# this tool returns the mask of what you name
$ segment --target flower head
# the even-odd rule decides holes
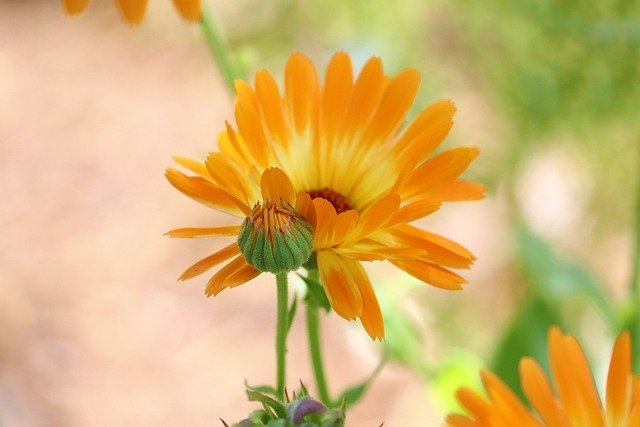
[[[131,24],[137,24],[141,22],[144,17],[147,5],[147,0],[117,0],[116,3],[124,19]],[[173,0],[175,6],[184,19],[194,22],[200,20],[201,10],[200,0]],[[76,15],[82,13],[89,4],[90,0],[61,0],[63,8],[68,15]]]
[[[470,416],[448,415],[448,425],[452,427],[474,426],[485,427],[528,426],[571,427],[640,426],[640,376],[633,376],[631,372],[631,344],[629,332],[623,332],[615,342],[609,369],[606,390],[606,402],[604,408],[601,402],[583,350],[575,337],[563,334],[556,326],[549,330],[548,341],[552,376],[555,383],[555,393],[538,363],[531,358],[523,358],[520,363],[521,386],[534,411],[530,411],[500,379],[490,372],[482,372],[482,379],[489,398],[482,397],[466,387],[459,390],[457,396],[461,404],[468,412]]]
[[[380,58],[372,57],[355,79],[349,54],[338,52],[330,61],[322,85],[312,63],[301,54],[293,54],[286,64],[283,95],[269,72],[257,72],[254,87],[243,81],[236,81],[235,128],[228,124],[219,139],[220,153],[211,153],[203,163],[181,158],[175,160],[196,175],[190,177],[172,169],[169,175],[170,182],[184,193],[214,208],[244,217],[250,215],[239,207],[254,205],[260,194],[260,177],[265,169],[275,166],[285,173],[296,197],[297,207],[314,229],[314,250],[321,279],[331,305],[340,316],[350,320],[360,318],[371,338],[384,338],[384,328],[379,305],[361,261],[386,260],[421,280],[444,289],[460,289],[466,281],[449,268],[469,268],[475,258],[469,251],[448,239],[408,224],[436,211],[442,202],[481,199],[485,191],[481,185],[458,178],[479,152],[475,147],[456,148],[431,156],[450,130],[455,109],[451,101],[441,101],[424,110],[401,132],[400,127],[418,91],[419,74],[410,68],[393,77],[385,76]]]

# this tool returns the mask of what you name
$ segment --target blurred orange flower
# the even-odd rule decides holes
[[[462,388],[457,393],[458,400],[470,415],[449,415],[447,422],[450,427],[478,426],[483,427],[542,426],[557,427],[571,427],[640,426],[640,376],[633,376],[631,372],[631,344],[629,332],[623,332],[615,342],[609,369],[606,390],[606,404],[604,409],[599,397],[587,360],[581,347],[575,337],[563,334],[556,326],[549,330],[548,340],[551,369],[557,393],[555,394],[541,367],[531,358],[523,358],[520,363],[520,373],[522,388],[535,412],[530,411],[500,379],[490,372],[481,372],[483,383],[489,397],[485,399],[470,389]]]
[[[147,0],[116,0],[116,4],[125,20],[131,24],[137,24],[142,21],[146,10]],[[200,0],[173,0],[174,4],[184,19],[191,21],[199,21],[201,14],[201,7]],[[76,15],[82,13],[89,4],[90,0],[61,0],[63,7],[67,14],[72,15]]]
[[[369,59],[355,80],[349,55],[340,51],[330,60],[322,88],[314,66],[304,55],[294,54],[289,58],[285,71],[283,96],[270,72],[261,71],[256,74],[254,88],[240,79],[236,83],[235,115],[238,131],[228,125],[219,138],[220,152],[210,153],[204,163],[177,157],[176,162],[197,175],[188,176],[174,169],[167,170],[168,180],[186,195],[220,210],[243,217],[247,215],[232,199],[248,207],[259,201],[261,172],[270,167],[278,167],[287,175],[302,204],[300,208],[315,229],[314,248],[321,280],[333,309],[348,321],[359,317],[372,339],[384,338],[384,328],[379,306],[369,279],[359,261],[386,260],[421,280],[444,289],[459,290],[466,281],[448,268],[469,268],[475,258],[469,251],[452,241],[408,224],[436,211],[442,202],[481,199],[485,193],[482,185],[457,178],[478,155],[478,148],[472,147],[451,149],[430,157],[449,132],[455,108],[450,100],[441,101],[422,111],[403,132],[398,132],[416,95],[420,78],[417,71],[408,69],[393,77],[385,76],[379,57]],[[176,237],[192,237],[183,232],[172,233]],[[193,236],[208,234],[194,230]]]

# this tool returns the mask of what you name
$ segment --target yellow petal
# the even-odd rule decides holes
[[[85,10],[88,5],[90,0],[62,0],[62,5],[65,12],[70,15],[76,15],[81,13]]]
[[[348,320],[352,320],[361,315],[363,307],[362,297],[350,270],[342,258],[331,250],[322,250],[317,253],[318,267],[322,283],[325,289],[331,305],[338,315]]]
[[[270,154],[269,146],[262,125],[260,116],[254,107],[238,99],[236,104],[235,115],[237,125],[243,141],[248,141],[244,146],[251,154],[257,163],[262,166],[267,166],[269,162]]]
[[[465,201],[480,200],[485,197],[485,187],[481,184],[470,181],[462,180],[455,180],[437,189],[430,191],[431,196],[442,201]]]
[[[217,252],[199,261],[190,267],[184,272],[182,274],[179,279],[183,281],[192,278],[205,272],[224,261],[239,254],[240,250],[236,241]]]
[[[204,163],[194,160],[186,158],[180,157],[173,157],[174,161],[180,165],[202,177],[208,180],[213,181],[213,179]]]
[[[326,144],[332,144],[344,121],[348,100],[351,95],[353,83],[353,73],[351,61],[349,55],[344,52],[338,52],[332,58],[327,68],[325,76],[321,117],[323,134]],[[333,152],[331,147],[323,147],[329,153]]]
[[[137,24],[141,22],[145,14],[147,4],[147,0],[116,0],[120,11],[121,11],[124,19],[131,24]]]
[[[353,232],[347,237],[346,242],[350,243],[354,243],[366,237],[379,229],[384,228],[397,211],[400,206],[401,200],[397,194],[387,194],[374,202],[371,206],[367,207],[361,214],[357,226]]]
[[[316,226],[314,236],[314,247],[317,249],[330,248],[333,244],[333,224],[337,216],[336,211],[332,204],[322,198],[317,198],[312,201],[315,209],[316,219]]]
[[[237,236],[241,228],[240,224],[233,226],[227,226],[207,228],[182,228],[171,230],[164,235],[174,238],[189,238],[211,236]]]
[[[415,202],[406,205],[397,210],[391,219],[388,224],[389,227],[414,221],[429,215],[439,209],[441,205],[440,200],[433,198],[426,197]]]
[[[355,82],[346,115],[345,124],[345,130],[346,136],[351,136],[358,131],[364,126],[377,105],[384,87],[384,77],[382,65],[380,58],[376,57],[372,57],[367,62],[362,69]]]
[[[196,22],[200,20],[201,13],[201,9],[200,0],[174,0],[174,4],[177,9],[183,18],[189,21]]]

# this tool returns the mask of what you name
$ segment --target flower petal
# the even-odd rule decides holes
[[[631,342],[629,332],[624,332],[617,338],[611,359],[607,382],[606,395],[606,404],[607,422],[611,425],[625,425],[631,402],[632,385],[631,362]]]
[[[566,425],[560,405],[554,395],[551,387],[540,366],[531,358],[527,357],[520,360],[519,369],[522,388],[528,399],[540,415],[548,427],[562,427]]]
[[[240,253],[240,250],[236,241],[215,253],[199,261],[187,269],[178,279],[182,281],[192,278],[209,270],[224,261]]]
[[[418,248],[425,252],[423,257],[429,261],[449,267],[456,268],[469,268],[475,259],[475,256],[465,248],[457,243],[442,236],[408,225],[404,224],[395,227],[389,231],[399,246]]]
[[[62,5],[66,13],[70,15],[76,15],[81,13],[85,10],[88,5],[90,0],[62,0]]]
[[[117,0],[117,2],[119,9],[122,13],[124,19],[131,24],[139,24],[142,20],[146,12],[147,0]]]
[[[172,238],[189,238],[211,236],[237,236],[241,228],[241,225],[236,225],[232,226],[228,226],[205,228],[181,228],[172,230],[164,234]]]
[[[270,73],[264,70],[257,73],[255,79],[255,84],[257,97],[261,113],[264,117],[266,126],[273,140],[279,143],[285,150],[289,145],[291,137],[289,126],[286,119],[282,100],[276,83]]]
[[[344,52],[338,52],[332,58],[327,68],[325,76],[321,116],[322,129],[324,140],[328,147],[323,147],[328,154],[332,152],[332,146],[334,139],[338,134],[344,121],[348,100],[351,95],[353,83],[353,73],[351,61],[349,55]]]
[[[228,287],[227,282],[234,274],[239,272],[247,265],[248,265],[244,257],[241,255],[235,258],[230,262],[219,270],[208,282],[205,289],[205,293],[207,297],[213,295],[215,296],[227,287]]]
[[[362,296],[351,272],[343,258],[336,254],[331,250],[322,250],[317,253],[317,261],[321,279],[331,305],[337,314],[348,320],[352,320],[361,315],[363,308]]]
[[[212,152],[207,156],[205,164],[208,172],[212,179],[219,187],[223,188],[230,193],[237,199],[248,205],[252,204],[249,197],[251,185],[246,179],[244,175],[240,174],[236,168],[227,156],[222,153]]]
[[[440,288],[450,290],[461,290],[463,284],[468,283],[465,279],[458,275],[446,269],[434,264],[418,260],[390,260],[390,262],[416,278],[427,283]]]
[[[401,201],[400,197],[396,194],[387,194],[376,201],[362,212],[355,230],[345,239],[346,244],[354,243],[366,237],[380,228],[384,227],[399,209]]]
[[[319,103],[319,86],[316,71],[314,65],[304,55],[298,54],[292,54],[287,62],[285,69],[285,96],[287,108],[291,115],[291,119],[298,133],[303,133],[309,129],[314,129],[316,125],[318,105]]]
[[[247,216],[251,211],[247,205],[227,192],[215,186],[211,183],[204,179],[199,177],[189,177],[182,173],[172,168],[168,168],[165,175],[171,184],[186,195],[203,204],[218,210],[229,213],[236,216],[243,217]]]
[[[344,132],[344,136],[348,138],[352,136],[364,126],[373,112],[379,101],[384,85],[384,77],[382,63],[379,57],[372,57],[366,63],[362,69],[355,82],[346,115]]]
[[[263,200],[282,200],[293,205],[295,200],[295,195],[292,184],[287,175],[282,170],[275,168],[269,168],[264,171],[261,180],[261,187]]]
[[[200,19],[201,13],[201,9],[200,0],[173,0],[175,6],[184,19],[189,21],[196,22]]]
[[[485,197],[486,190],[483,185],[471,181],[463,180],[455,180],[437,189],[431,191],[430,193],[433,197],[443,201],[463,201],[480,200]]]
[[[360,262],[343,258],[341,258],[345,266],[350,272],[353,279],[360,293],[362,301],[362,311],[360,318],[363,326],[369,335],[374,340],[384,340],[384,326],[381,311],[375,294],[369,279]]]

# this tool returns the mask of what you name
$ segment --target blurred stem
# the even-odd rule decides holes
[[[212,54],[223,76],[225,83],[231,94],[235,92],[234,85],[235,79],[243,77],[243,73],[229,45],[224,38],[209,9],[203,6],[201,19],[200,23],[206,40]]]
[[[308,334],[310,356],[311,356],[313,371],[320,400],[327,406],[331,405],[325,373],[322,357],[320,336],[319,317],[319,307],[312,301],[307,301],[306,319]],[[318,282],[318,269],[308,270],[308,275],[309,279]]]
[[[277,384],[277,391],[279,399],[283,401],[285,396],[284,390],[285,386],[286,363],[285,363],[288,316],[288,291],[287,272],[276,274],[277,292],[277,315],[276,338]]]

